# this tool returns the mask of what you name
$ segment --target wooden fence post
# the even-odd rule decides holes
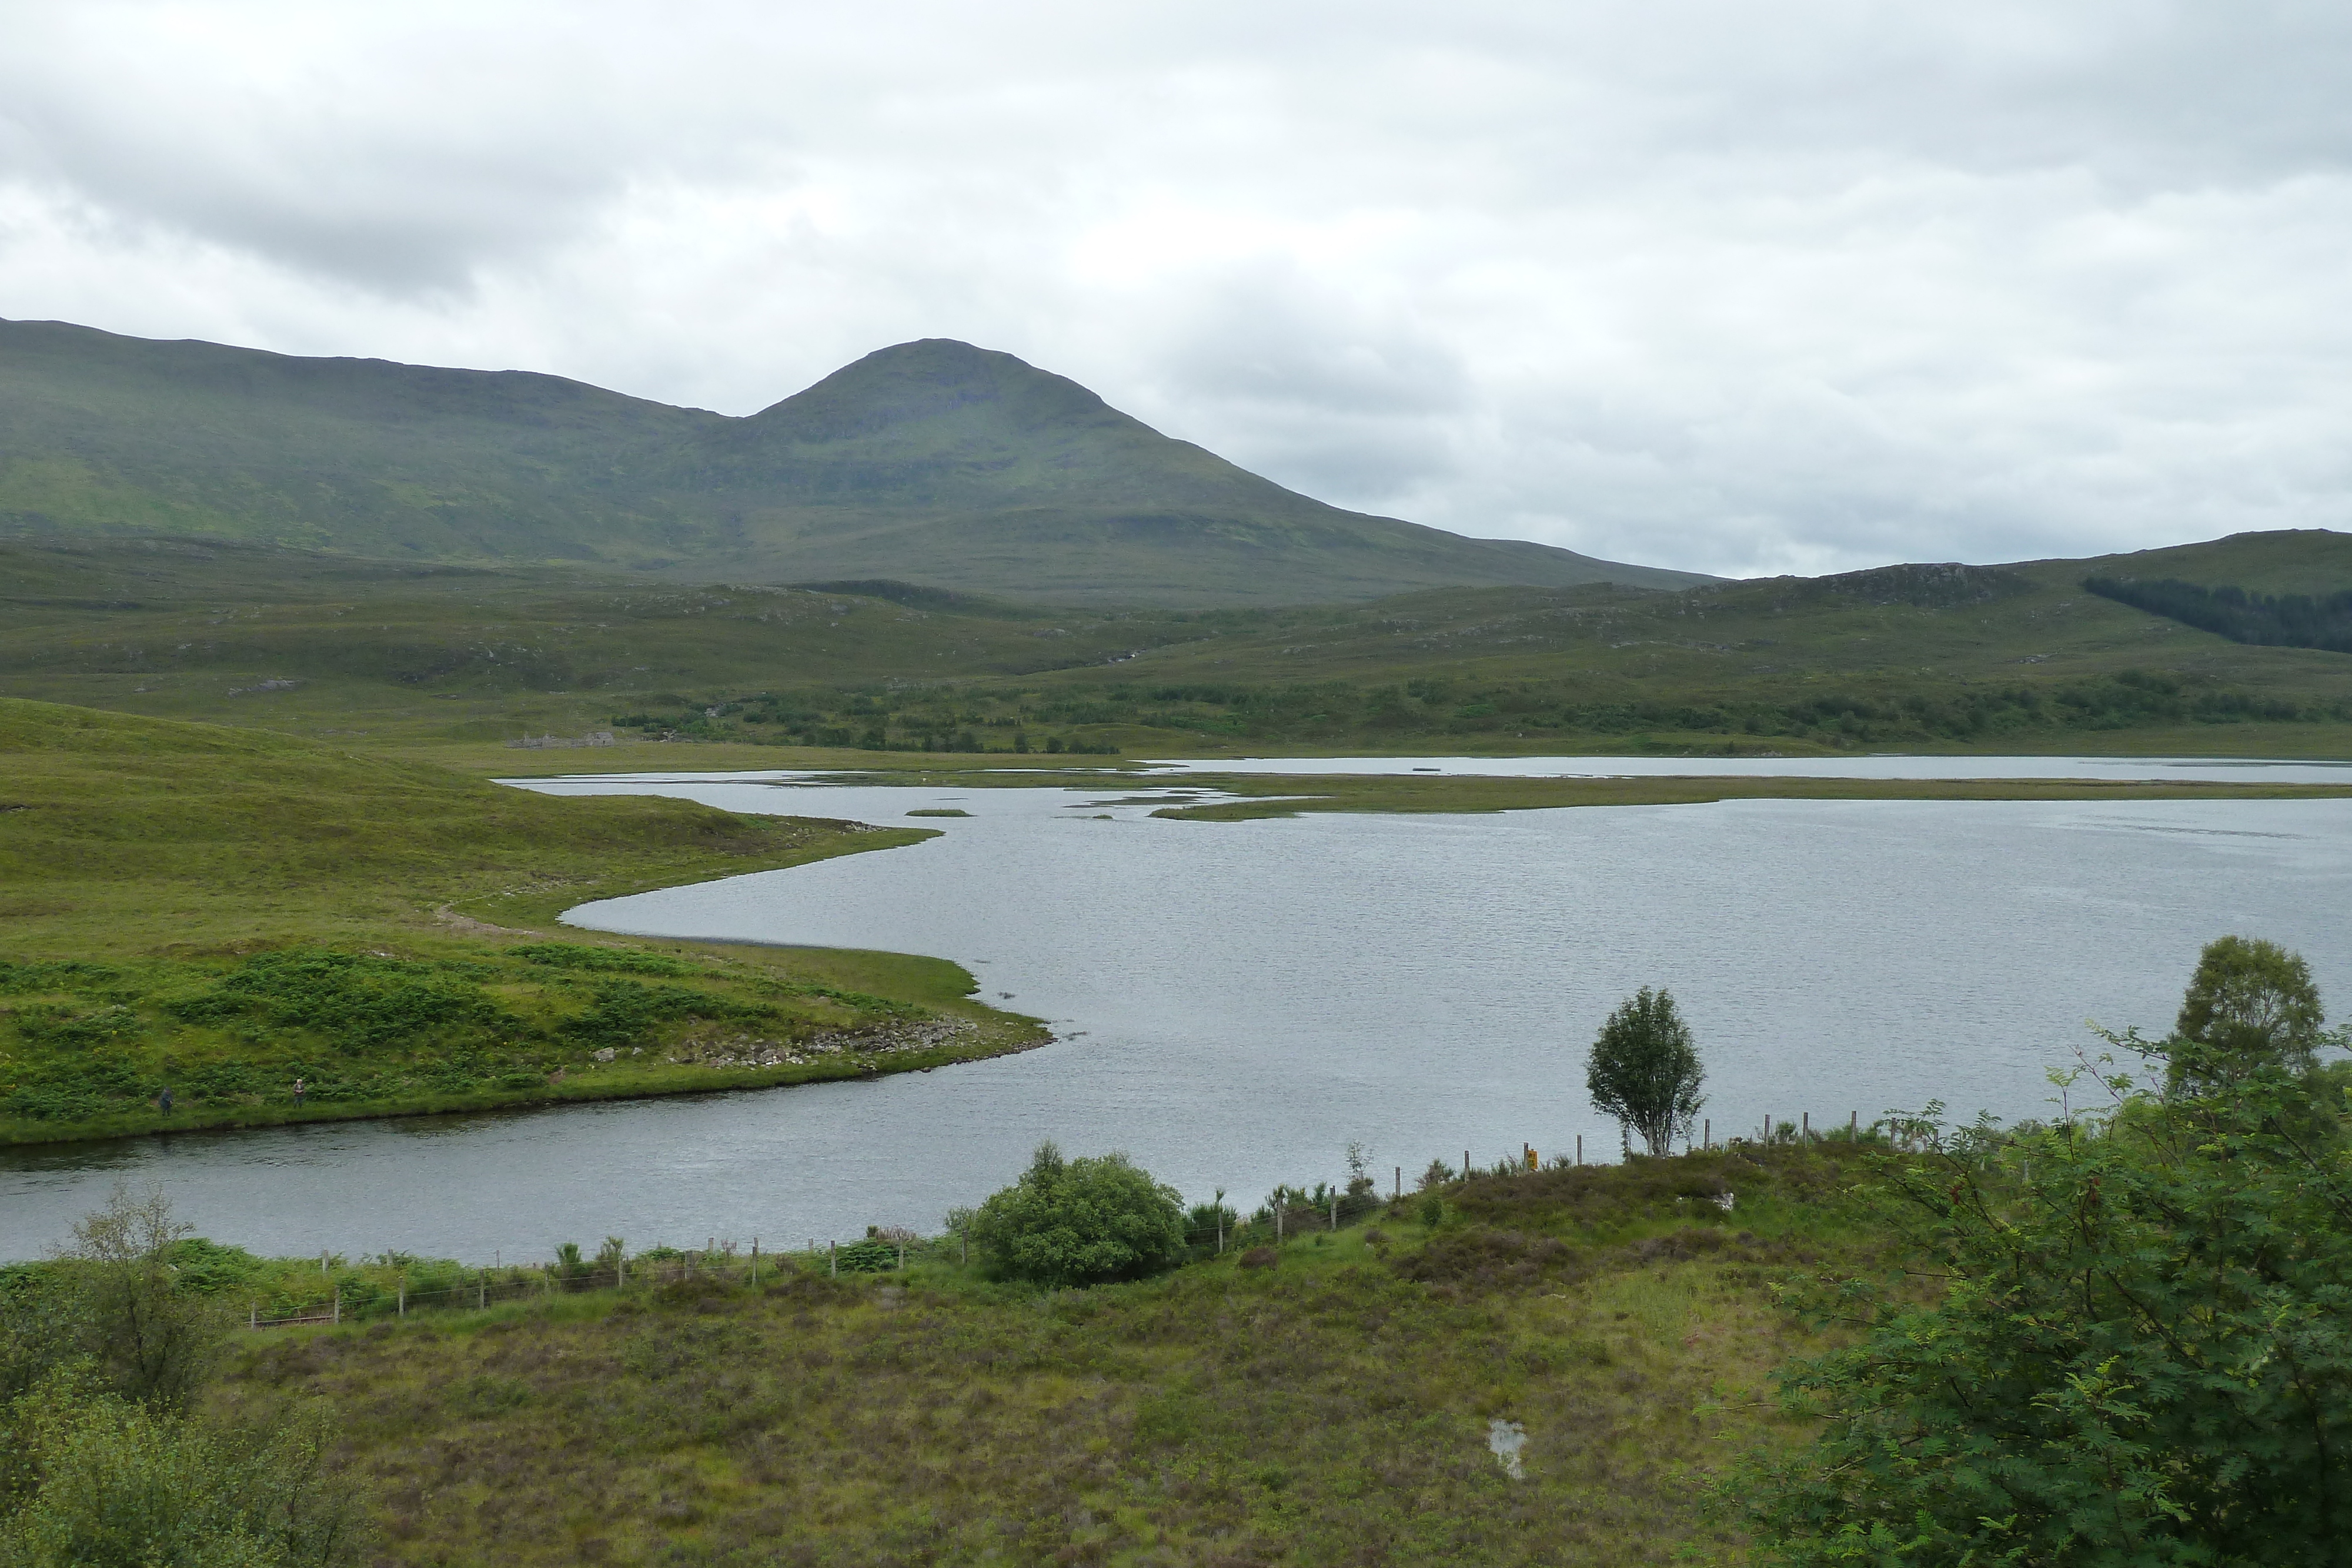
[[[1575,1142],[1575,1164],[1580,1167],[1582,1161],[1582,1153],[1583,1138],[1581,1134],[1577,1134]]]

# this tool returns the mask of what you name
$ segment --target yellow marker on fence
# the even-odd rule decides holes
[[[1532,1173],[1539,1168],[1539,1156],[1538,1152],[1532,1145],[1523,1144],[1525,1168]]]

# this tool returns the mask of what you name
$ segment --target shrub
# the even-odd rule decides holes
[[[688,1019],[756,1020],[778,1017],[776,1009],[761,1004],[748,1004],[687,988],[617,980],[599,986],[592,1008],[558,1026],[562,1035],[588,1046],[617,1049],[656,1041],[658,1024]]]
[[[1643,1135],[1653,1156],[1670,1155],[1674,1137],[1687,1134],[1703,1102],[1699,1090],[1705,1076],[1687,1026],[1680,1017],[1670,992],[1644,988],[1611,1014],[1591,1050],[1587,1064],[1588,1088],[1594,1107]]]
[[[261,1007],[275,1024],[316,1030],[346,1048],[364,1049],[394,1045],[440,1033],[455,1025],[512,1028],[516,1022],[481,986],[426,964],[317,948],[297,948],[256,956],[220,982],[212,994],[175,1001],[172,1007],[185,1019],[229,1002]]]
[[[1880,1156],[1886,1194],[1946,1293],[1931,1306],[1895,1294],[1867,1303],[1867,1335],[1853,1350],[1802,1364],[1783,1376],[1790,1405],[1826,1422],[1811,1456],[1769,1476],[1757,1514],[1772,1563],[2103,1565],[2339,1563],[2352,1525],[2352,1154],[2340,1096],[2320,1099],[2315,1081],[2239,1051],[2229,1073],[2203,1094],[2136,1092],[2127,1079],[2110,1080],[2121,1099],[2104,1126],[2065,1124],[2001,1139],[1987,1126],[1937,1140],[1926,1154]]]
[[[105,1206],[74,1224],[75,1245],[62,1265],[76,1291],[81,1343],[114,1393],[161,1407],[176,1408],[189,1398],[226,1340],[228,1326],[221,1310],[194,1291],[183,1288],[173,1256],[189,1242],[189,1227],[174,1220],[159,1185],[138,1197],[119,1185]]]
[[[318,1568],[361,1560],[362,1543],[358,1500],[324,1470],[328,1425],[318,1416],[256,1438],[226,1434],[91,1389],[61,1371],[8,1406],[0,1448],[8,1450],[8,1494],[0,1500],[0,1564],[18,1568]]]
[[[994,1274],[1052,1288],[1141,1277],[1170,1265],[1181,1255],[1186,1221],[1180,1196],[1117,1154],[1066,1161],[1052,1143],[1039,1146],[1029,1168],[1013,1186],[992,1195],[974,1215],[971,1237]]]
[[[831,1255],[831,1266],[840,1273],[894,1271],[899,1268],[900,1255],[897,1244],[877,1238],[869,1238],[837,1247]]]
[[[206,1238],[190,1236],[165,1248],[163,1258],[173,1271],[176,1291],[202,1295],[213,1294],[262,1277],[269,1270],[264,1260],[241,1247],[215,1243]]]

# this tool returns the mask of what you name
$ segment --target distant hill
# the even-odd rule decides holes
[[[2352,653],[2241,642],[2084,589],[2094,561],[1898,565],[1818,579],[1777,578],[1664,593],[1605,585],[1427,590],[1362,604],[1192,609],[1048,607],[867,578],[795,587],[684,584],[572,567],[395,564],[220,540],[113,536],[0,541],[0,695],[281,729],[315,737],[488,741],[610,729],[815,747],[778,765],[824,761],[824,748],[1054,746],[1152,752],[1230,746],[1426,749],[1640,748],[2148,746],[2188,752],[2352,756]],[[2232,584],[2272,572],[2326,593],[2352,561],[2352,538],[2311,531],[2219,540],[2158,559],[2164,581]]]
[[[203,536],[383,559],[478,565],[569,563],[702,581],[877,579],[1041,601],[1181,606],[1354,601],[1437,586],[1693,586],[1710,578],[1604,561],[1526,541],[1484,540],[1338,508],[1284,488],[1114,410],[1086,388],[1004,354],[940,339],[882,349],[761,413],[741,419],[631,398],[554,376],[426,368],[373,360],[304,359],[195,341],[154,342],[56,322],[0,322],[0,526],[16,533]]]
[[[2047,581],[2078,584],[2085,576],[2135,581],[2178,580],[2211,588],[2233,587],[2253,594],[2325,596],[2352,589],[2352,533],[2326,529],[2288,529],[2235,534],[2218,539],[2079,559],[2058,559],[2021,563],[2015,569]]]

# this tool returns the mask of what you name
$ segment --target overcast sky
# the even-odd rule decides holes
[[[0,1],[0,315],[314,353],[552,371],[659,400],[748,413],[877,346],[929,335],[968,339],[1076,378],[1154,425],[1322,498],[1483,536],[1535,538],[1607,557],[1732,574],[2095,553],[2277,527],[2352,528],[2352,5],[2238,1],[1521,0],[1507,4],[876,0],[876,4],[169,5]]]

